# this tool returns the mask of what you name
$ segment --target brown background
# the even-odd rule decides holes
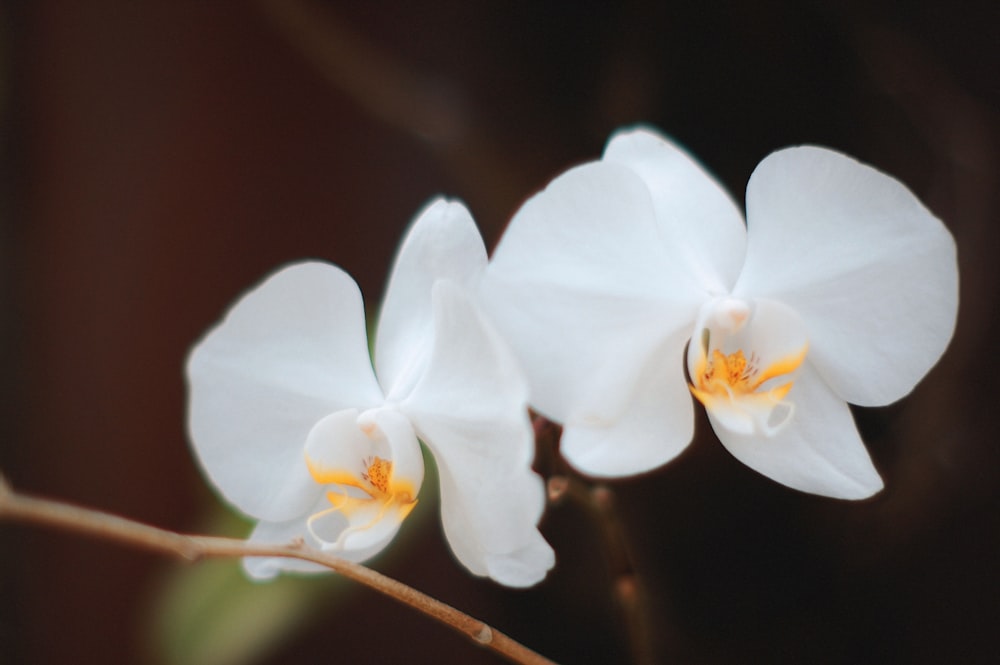
[[[701,416],[696,443],[679,460],[656,473],[615,486],[643,585],[654,599],[652,661],[670,663],[996,663],[998,520],[997,392],[998,218],[998,11],[995,3],[794,2],[621,4],[505,2],[355,3],[215,3],[181,2],[6,2],[2,8],[4,173],[0,243],[3,391],[0,467],[15,486],[180,530],[197,530],[212,499],[185,443],[182,368],[186,352],[236,295],[281,263],[306,256],[327,259],[353,273],[374,308],[399,234],[419,205],[440,192],[466,200],[491,244],[521,200],[573,162],[596,158],[612,129],[640,119],[655,124],[688,146],[739,197],[756,162],[773,149],[806,141],[836,147],[899,177],[943,219],[958,239],[963,301],[956,338],[942,361],[910,397],[892,407],[855,412],[888,489],[869,502],[844,504],[780,488],[728,457]],[[152,555],[28,527],[1,525],[0,538],[0,663],[160,663],[147,630],[157,581],[180,564]],[[516,593],[470,577],[449,557],[434,515],[409,532],[406,550],[379,568],[490,622],[561,663],[621,663],[628,650],[608,597],[608,580],[592,525],[571,507],[558,507],[542,523],[559,556],[558,568],[537,589]],[[326,607],[267,658],[270,663],[437,662],[492,663],[498,660],[418,615],[360,591],[346,603]]]

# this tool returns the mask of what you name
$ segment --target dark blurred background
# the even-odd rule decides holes
[[[686,144],[739,198],[756,163],[773,149],[804,142],[836,147],[901,179],[948,225],[958,241],[962,283],[959,327],[948,353],[912,395],[894,406],[855,412],[887,489],[866,503],[837,502],[786,490],[731,459],[700,415],[697,440],[681,458],[654,474],[614,485],[653,626],[646,663],[1000,663],[995,629],[998,621],[998,302],[1000,174],[998,130],[1000,19],[997,2],[620,2],[195,2],[38,1],[0,4],[2,183],[0,234],[2,401],[0,468],[17,488],[111,511],[175,530],[243,534],[248,526],[226,524],[185,443],[182,367],[188,349],[236,296],[283,262],[310,256],[335,262],[355,276],[374,310],[396,243],[415,210],[440,192],[467,202],[491,245],[520,201],[573,163],[596,158],[615,127],[644,120]],[[146,553],[31,527],[2,524],[0,533],[0,663],[494,663],[500,660],[421,615],[347,584],[244,585],[232,562],[192,567]],[[560,663],[628,663],[629,645],[610,598],[610,578],[593,523],[569,504],[549,510],[541,528],[557,550],[558,566],[542,585],[515,592],[468,575],[447,553],[429,483],[417,511],[378,568],[496,626]]]

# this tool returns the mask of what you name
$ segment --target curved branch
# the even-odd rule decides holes
[[[483,622],[408,586],[362,565],[296,543],[281,545],[250,544],[240,539],[197,535],[186,535],[155,527],[114,515],[51,500],[17,494],[0,475],[0,519],[47,526],[60,530],[74,532],[178,557],[190,562],[206,558],[228,558],[257,556],[294,558],[318,564],[407,605],[469,637],[478,644],[522,665],[555,665],[552,661],[531,650]]]

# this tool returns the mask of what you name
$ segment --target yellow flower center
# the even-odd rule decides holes
[[[777,402],[782,401],[793,385],[791,381],[771,389],[758,392],[762,385],[769,380],[792,373],[804,360],[807,351],[804,347],[799,353],[780,359],[762,371],[757,367],[756,357],[752,354],[749,362],[741,349],[727,355],[718,349],[713,349],[710,358],[703,352],[696,366],[695,385],[688,385],[691,391],[697,399],[708,407],[713,400],[722,397],[733,399],[754,394],[765,395]]]
[[[392,467],[392,462],[376,456],[365,460],[366,470],[362,474],[362,478],[370,483],[379,493],[384,494],[388,493],[389,479],[391,475]]]
[[[803,346],[799,351],[779,359],[767,367],[762,368],[756,355],[751,352],[749,360],[742,348],[728,354],[717,348],[709,351],[707,333],[702,340],[701,351],[695,363],[690,391],[720,423],[728,429],[745,433],[757,432],[773,436],[791,417],[793,405],[785,400],[793,385],[790,375],[800,366],[806,356],[807,346]],[[776,386],[770,387],[763,385],[774,379],[779,379]],[[790,379],[782,383],[780,377]]]
[[[806,328],[797,313],[780,303],[767,300],[748,302],[730,296],[710,301],[701,308],[695,330],[700,334],[691,341],[688,351],[689,388],[693,396],[705,406],[715,425],[737,434],[773,436],[792,420],[795,404],[787,399],[797,372],[807,355],[808,339]]]
[[[727,356],[716,348],[700,379],[700,385],[711,386],[714,392],[725,391],[727,387],[735,392],[752,392],[754,388],[749,384],[756,371],[753,363],[754,357],[749,364],[742,350],[738,350],[734,353]]]

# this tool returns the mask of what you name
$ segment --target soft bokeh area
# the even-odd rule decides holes
[[[729,457],[700,413],[695,442],[678,460],[648,476],[612,484],[640,580],[651,601],[651,663],[984,663],[1000,661],[996,637],[1000,466],[997,443],[1000,169],[999,11],[995,2],[964,2],[961,10],[938,2],[575,3],[534,2],[324,3],[314,0],[93,2],[43,0],[0,5],[0,132],[4,152],[0,206],[0,353],[3,363],[0,469],[16,488],[114,512],[174,530],[242,536],[250,527],[221,506],[201,475],[186,441],[183,366],[187,351],[240,293],[285,262],[308,257],[332,261],[354,275],[374,313],[397,241],[416,210],[438,193],[467,203],[491,247],[521,201],[573,163],[596,158],[614,128],[644,120],[685,144],[739,199],[754,165],[773,149],[804,142],[835,147],[901,179],[943,220],[958,240],[962,287],[958,332],[941,362],[909,397],[891,407],[854,411],[887,490],[860,504],[818,498],[782,488]],[[28,526],[0,524],[0,663],[125,663],[229,665],[280,663],[497,663],[500,659],[421,615],[331,575],[253,586],[231,561],[188,566],[161,556]],[[557,552],[557,567],[539,587],[517,592],[468,575],[447,551],[430,477],[416,511],[376,568],[475,616],[560,663],[628,663],[628,640],[610,599],[610,580],[595,525],[569,503],[548,510],[541,527]]]

